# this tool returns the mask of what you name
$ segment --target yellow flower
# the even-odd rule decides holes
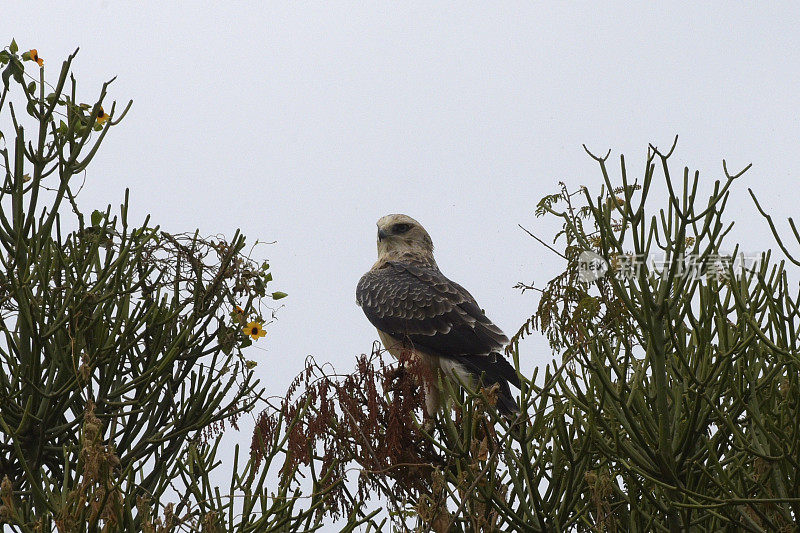
[[[263,337],[267,334],[263,329],[262,324],[254,321],[247,324],[243,329],[244,333],[250,336],[254,340],[258,340],[258,338]]]
[[[37,49],[32,49],[29,51],[29,55],[31,59],[31,60],[35,61],[40,67],[43,65],[43,59],[41,59],[38,55],[38,53]]]
[[[97,117],[96,122],[101,125],[105,123],[108,119],[109,115],[103,110],[102,105],[99,109]]]
[[[235,306],[233,313],[236,314],[240,314],[238,315],[244,314],[244,311],[239,305]]]

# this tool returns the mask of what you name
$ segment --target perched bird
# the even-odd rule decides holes
[[[392,214],[379,218],[377,239],[378,261],[359,281],[356,292],[357,303],[377,330],[384,347],[399,360],[404,350],[424,364],[434,377],[440,372],[444,378],[453,378],[471,386],[479,385],[483,387],[498,386],[497,409],[507,417],[519,410],[510,390],[509,382],[519,388],[520,382],[516,370],[500,352],[509,340],[498,327],[487,317],[469,292],[443,275],[435,262],[431,237],[418,221],[404,214]],[[432,418],[440,404],[439,380],[435,377],[425,382],[426,414]]]

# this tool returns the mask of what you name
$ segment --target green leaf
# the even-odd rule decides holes
[[[8,52],[6,50],[2,50],[1,52],[0,50],[0,64],[4,64],[8,63],[10,57]]]
[[[24,83],[23,75],[24,69],[24,65],[17,59],[12,59],[10,63],[9,62],[9,67],[15,80],[16,81],[21,84]]]
[[[93,226],[98,227],[102,221],[104,217],[104,213],[99,211],[100,210],[94,210],[92,213],[91,217],[91,221]]]
[[[28,51],[29,52],[24,52],[21,56],[22,60],[25,61],[31,60],[30,52]]]
[[[5,68],[2,75],[2,79],[4,87],[7,89],[9,85],[9,81],[12,71],[12,67],[13,63],[8,65],[10,66]]]
[[[272,297],[274,300],[278,300],[288,296],[288,294],[283,292],[277,291],[279,292],[274,292],[272,293]]]
[[[12,54],[16,54],[18,50],[18,46],[15,40],[13,39],[12,39],[9,49]]]
[[[32,93],[34,92],[36,88],[36,84],[35,81],[31,81],[27,86],[28,92]]]

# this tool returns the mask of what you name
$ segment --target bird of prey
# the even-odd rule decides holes
[[[469,292],[443,275],[435,262],[431,237],[418,221],[404,214],[392,214],[379,218],[377,239],[378,261],[359,281],[356,292],[357,303],[377,330],[384,347],[395,357],[402,360],[401,354],[404,350],[425,365],[435,377],[441,370],[442,376],[473,386],[498,386],[497,409],[507,417],[519,410],[510,390],[509,382],[519,388],[520,382],[516,370],[500,352],[509,340],[498,327],[487,317]],[[432,418],[440,404],[438,378],[425,382],[426,414]]]

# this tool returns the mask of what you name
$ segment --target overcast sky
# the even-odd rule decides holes
[[[490,317],[510,335],[534,311],[538,296],[511,289],[518,280],[542,285],[560,270],[560,261],[516,227],[519,223],[550,240],[555,223],[533,217],[539,198],[557,191],[557,182],[599,187],[599,172],[580,146],[623,154],[640,174],[648,141],[665,148],[679,134],[674,166],[699,168],[705,186],[720,177],[723,157],[734,170],[752,162],[754,167],[735,187],[729,215],[737,220],[736,236],[749,251],[764,245],[768,233],[745,191],[750,186],[779,219],[796,214],[800,168],[800,80],[799,3],[689,3],[652,10],[625,3],[492,3],[402,2],[385,3],[97,2],[23,3],[2,11],[0,37],[5,45],[13,35],[23,49],[37,48],[53,80],[66,54],[81,46],[75,66],[82,101],[93,102],[102,81],[118,75],[110,96],[135,102],[125,122],[113,130],[89,170],[81,203],[87,211],[119,203],[130,187],[133,221],[150,214],[166,231],[232,235],[238,227],[252,240],[276,241],[256,249],[256,257],[271,261],[276,289],[290,293],[275,322],[250,356],[263,362],[256,371],[272,394],[282,393],[309,354],[342,370],[351,370],[356,355],[368,351],[377,334],[354,302],[355,283],[375,260],[375,221],[385,213],[406,213],[423,223],[435,241],[437,261],[444,273],[470,290]],[[538,336],[521,346],[528,373],[552,357],[546,344]]]

